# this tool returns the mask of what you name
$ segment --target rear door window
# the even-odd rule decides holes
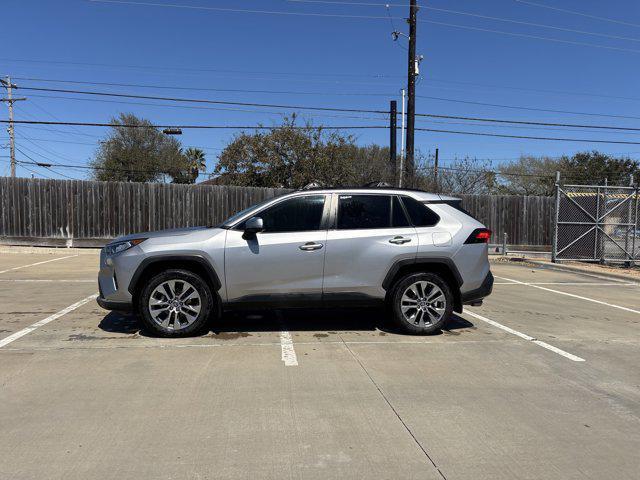
[[[391,227],[391,195],[339,195],[337,226],[338,230],[389,228]]]

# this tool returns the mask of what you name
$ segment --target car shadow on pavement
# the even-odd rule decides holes
[[[336,332],[375,331],[392,334],[405,335],[391,323],[384,309],[372,309],[308,309],[225,312],[222,317],[211,322],[209,334],[223,338],[231,338],[237,334],[245,334],[251,332],[308,331],[332,331]],[[101,320],[98,327],[105,332],[154,337],[153,333],[146,331],[136,315],[131,313],[111,312]],[[444,330],[433,333],[433,335],[447,334],[458,335],[466,329],[475,329],[474,324],[454,313]]]

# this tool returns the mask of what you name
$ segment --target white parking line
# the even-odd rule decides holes
[[[286,328],[282,313],[279,309],[275,313],[281,328],[281,330],[279,334],[281,350],[281,360],[284,362],[285,366],[298,366],[297,356],[295,351],[291,334],[286,329]]]
[[[97,280],[93,279],[39,279],[0,279],[0,282],[9,283],[97,283]]]
[[[6,273],[8,272],[39,265],[48,263],[73,257],[77,257],[79,255],[71,255],[69,256],[61,257],[47,260],[31,264],[15,267],[1,271],[0,270],[0,274]]]
[[[526,340],[571,360],[577,362],[584,362],[584,359],[553,346],[528,335],[501,324],[485,317],[465,309],[464,313],[469,315],[472,317],[482,321],[502,330]]]
[[[494,285],[558,285],[581,286],[636,286],[640,285],[640,284],[636,283],[623,283],[615,282],[617,283],[593,282],[527,282],[515,283],[513,280],[508,282],[494,282]],[[501,278],[500,276],[495,278]]]
[[[552,289],[545,287],[516,280],[504,277],[495,277],[505,280],[539,289],[583,300],[614,308],[633,313],[640,314],[640,311],[636,310],[626,307],[614,304],[609,303],[591,298],[573,294],[570,293]]]
[[[97,298],[98,294],[93,294],[71,305],[56,313],[21,330],[0,340],[0,348],[1,348],[26,335],[40,327],[45,325],[57,319],[91,301]]]
[[[281,358],[285,365],[286,366],[298,366],[297,356],[293,345],[293,341],[291,336],[288,331],[281,331],[280,334],[281,354]]]

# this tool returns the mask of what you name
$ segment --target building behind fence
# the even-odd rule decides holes
[[[284,189],[204,185],[186,185],[147,183],[101,182],[74,180],[52,180],[17,178],[0,178],[0,240],[4,243],[38,245],[101,246],[111,238],[130,233],[193,226],[218,224],[232,214],[261,201],[288,192]],[[508,243],[516,246],[551,246],[554,214],[554,199],[550,197],[482,195],[460,195],[465,209],[494,231],[493,242],[500,243],[505,232],[508,236]]]

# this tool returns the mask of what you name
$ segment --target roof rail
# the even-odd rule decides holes
[[[386,182],[382,181],[374,181],[366,183],[361,187],[363,188],[391,188],[394,187],[390,184]]]

